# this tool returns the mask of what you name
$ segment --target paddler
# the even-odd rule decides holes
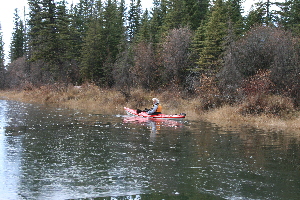
[[[161,114],[162,110],[162,106],[159,104],[159,100],[157,98],[153,98],[152,100],[153,102],[153,106],[149,111],[148,109],[147,114],[154,115],[156,115]]]

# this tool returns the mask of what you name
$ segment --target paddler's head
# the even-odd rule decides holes
[[[158,104],[159,102],[160,101],[156,98],[154,98],[152,99],[153,103],[154,104]]]

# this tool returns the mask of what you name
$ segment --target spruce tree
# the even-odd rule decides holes
[[[128,30],[129,40],[132,41],[135,36],[138,32],[140,25],[141,22],[140,21],[142,12],[141,7],[141,0],[131,0],[130,5],[129,11],[128,14],[128,21],[127,19],[128,26]]]
[[[295,34],[299,36],[300,34],[300,0],[289,0],[285,2],[280,4],[279,4],[281,8],[280,15],[281,15],[279,20],[280,24],[284,26],[286,29],[290,30]]]
[[[208,20],[206,24],[204,29],[199,29],[200,31],[204,30],[203,37],[204,40],[200,42],[203,47],[200,53],[200,57],[198,63],[200,71],[205,72],[210,74],[214,74],[219,71],[220,57],[223,51],[223,44],[227,29],[227,9],[225,4],[223,0],[216,0],[212,9]]]
[[[153,6],[151,14],[152,16],[150,22],[149,21],[150,27],[150,32],[151,42],[155,44],[157,44],[159,43],[163,30],[162,32],[162,27],[166,16],[167,10],[167,0],[153,0]]]
[[[2,33],[1,23],[0,25],[0,71],[3,71],[5,66],[4,61],[5,63],[5,56],[4,49],[4,45]]]
[[[5,81],[5,75],[4,77],[5,70],[5,66],[4,62],[5,60],[4,47],[4,43],[2,38],[2,34],[1,23],[0,25],[0,88],[2,89],[4,87]]]
[[[99,83],[98,79],[105,76],[103,69],[103,64],[105,61],[106,54],[105,53],[105,47],[106,43],[103,39],[104,32],[103,6],[99,4],[95,11],[95,15],[90,19],[90,23],[88,23],[88,28],[86,33],[84,39],[81,56],[81,72],[83,79],[89,81],[93,81]]]
[[[246,17],[245,20],[245,31],[247,31],[251,29],[253,27],[258,25],[262,25],[264,23],[265,19],[265,17],[264,17],[266,12],[265,8],[263,6],[259,6],[255,8],[252,7],[250,11]]]
[[[57,2],[53,0],[29,0],[30,14],[29,23],[30,29],[29,34],[30,56],[30,61],[42,61],[45,63],[41,66],[41,70],[45,72],[49,72],[51,75],[53,80],[57,80],[66,81],[67,74],[66,74],[69,70],[69,64],[65,64],[69,61],[70,57],[68,55],[69,49],[73,49],[70,45],[69,20],[69,16],[66,9],[65,1]]]
[[[140,28],[138,33],[137,36],[137,42],[149,42],[150,40],[150,18],[149,14],[148,9],[146,9],[141,18]]]
[[[99,14],[92,19],[87,33],[85,39],[85,44],[83,45],[82,56],[82,67],[81,71],[84,79],[92,81],[100,85],[107,85],[111,86],[113,84],[112,69],[113,65],[116,60],[117,56],[122,50],[122,44],[124,44],[125,39],[124,16],[124,7],[123,3],[119,4],[116,0],[108,0],[103,7],[99,8]]]
[[[18,10],[16,9],[15,8],[14,19],[14,31],[12,35],[12,39],[10,49],[10,58],[11,62],[25,55],[25,29],[23,23],[18,14]]]
[[[199,59],[197,63],[199,67],[198,70],[212,75],[216,74],[220,69],[222,62],[222,55],[228,44],[228,40],[226,40],[229,28],[231,33],[232,31],[235,36],[240,36],[244,32],[241,4],[241,0],[230,0],[226,1],[222,0],[215,0],[208,17],[203,27],[199,27],[195,34],[195,38],[193,44],[194,51],[199,52]]]
[[[244,17],[242,16],[243,12],[242,5],[242,0],[227,0],[226,5],[227,3],[227,13],[228,19],[232,25],[233,32],[238,36],[241,36],[245,30],[244,29]],[[228,22],[227,24],[229,25]]]
[[[186,7],[186,2],[181,0],[167,0],[166,3],[167,6],[166,15],[163,22],[163,31],[167,31],[175,28],[179,28],[185,26],[186,26],[187,22]]]
[[[197,29],[200,25],[202,21],[206,18],[208,10],[209,10],[209,4],[210,0],[185,0],[186,12],[187,21],[189,26],[190,26],[191,30],[197,30]]]

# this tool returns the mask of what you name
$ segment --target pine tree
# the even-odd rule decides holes
[[[5,66],[4,64],[5,60],[4,45],[3,39],[2,36],[2,32],[1,23],[0,26],[0,71],[3,71]]]
[[[121,46],[125,44],[125,38],[124,15],[124,4],[118,5],[118,4],[117,0],[108,0],[106,4],[103,16],[104,22],[104,38],[103,38],[106,43],[105,49],[106,59],[103,68],[104,66],[105,76],[105,80],[106,84],[111,85],[109,86],[113,85],[113,81],[112,72],[113,64],[116,60],[119,53],[125,49]]]
[[[166,15],[163,22],[163,31],[167,32],[168,31],[175,28],[179,28],[187,25],[186,5],[185,1],[179,0],[167,0],[166,3],[167,6]]]
[[[14,31],[12,37],[12,39],[10,49],[10,58],[11,62],[12,62],[18,58],[19,58],[25,55],[25,29],[23,23],[18,14],[18,10],[16,9],[15,8],[14,27]]]
[[[97,84],[106,85],[113,85],[112,69],[113,65],[116,59],[118,54],[123,50],[121,47],[125,40],[124,15],[124,8],[122,2],[119,7],[116,0],[108,0],[104,5],[100,7],[98,5],[98,15],[92,19],[88,29],[82,51],[82,62],[81,60],[82,67],[81,71],[84,79],[96,82]]]
[[[2,34],[1,23],[0,25],[0,88],[2,89],[4,87],[5,81],[5,75],[4,77],[5,70],[5,66],[4,62],[5,60],[4,47],[4,43],[2,38]]]
[[[69,16],[66,9],[65,1],[57,2],[56,4],[54,0],[29,0],[30,14],[29,12],[30,17],[29,22],[30,29],[29,34],[30,56],[30,61],[42,61],[46,64],[43,65],[41,70],[45,72],[50,72],[55,80],[60,79],[64,81],[66,80],[66,77],[69,70],[69,64],[65,64],[70,60],[69,49],[73,49],[70,45],[70,38],[69,25],[70,23]]]
[[[103,21],[103,6],[99,0],[98,5],[95,9],[93,6],[94,13],[90,17],[90,21],[87,25],[88,29],[84,35],[82,51],[81,56],[81,72],[82,76],[85,80],[98,82],[98,78],[104,76],[104,73],[102,67],[105,60],[105,56],[106,56],[104,51],[105,47],[105,43],[102,38],[104,33],[103,28],[104,26]]]
[[[214,74],[219,70],[219,66],[220,62],[219,58],[223,51],[223,42],[226,34],[227,28],[227,9],[225,4],[223,0],[216,0],[210,14],[210,16],[204,28],[198,30],[204,30],[203,37],[204,35],[204,40],[200,42],[203,47],[200,53],[200,57],[198,63],[200,70],[210,74]]]
[[[148,9],[146,9],[141,18],[140,28],[138,33],[137,34],[137,42],[149,42],[150,40],[150,18],[149,14]]]
[[[185,0],[186,12],[188,24],[190,26],[191,30],[197,30],[197,29],[200,25],[202,21],[206,18],[208,10],[209,10],[209,4],[210,0]]]
[[[157,44],[159,43],[163,30],[162,32],[162,27],[166,16],[167,10],[167,5],[166,1],[168,0],[153,0],[153,6],[151,14],[152,16],[149,23],[150,23],[150,34],[151,42],[155,44]]]
[[[232,28],[235,34],[236,35],[241,36],[245,30],[244,29],[244,18],[242,15],[243,11],[242,6],[242,0],[227,0],[226,5],[227,3],[227,15],[229,19],[228,19],[232,25]]]
[[[285,28],[290,30],[297,35],[300,35],[300,0],[289,0],[285,2],[280,4],[281,6],[281,12],[279,12],[281,16],[279,20],[280,24],[282,24]]]
[[[130,4],[130,8],[128,14],[128,30],[129,40],[132,41],[135,36],[138,32],[140,26],[141,12],[142,14],[141,7],[141,0],[131,0]]]
[[[229,28],[236,36],[241,36],[244,30],[243,25],[243,18],[241,14],[242,13],[241,4],[241,0],[230,0],[226,1],[222,0],[215,0],[213,6],[210,11],[209,15],[203,26],[198,28],[196,32],[195,37],[193,44],[193,48],[195,52],[199,53],[199,59],[197,63],[199,66],[198,70],[210,74],[216,74],[220,69],[222,61],[222,54],[228,44],[228,40],[226,40]]]
[[[249,13],[246,17],[245,22],[245,31],[246,31],[250,30],[253,26],[260,25],[262,25],[264,23],[265,19],[265,17],[264,17],[266,12],[264,7],[260,6],[257,6],[255,10],[252,6],[252,8]]]

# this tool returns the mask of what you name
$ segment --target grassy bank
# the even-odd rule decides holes
[[[203,110],[203,99],[199,98],[182,98],[180,91],[165,91],[156,93],[137,89],[131,92],[131,96],[126,98],[120,91],[109,89],[103,89],[93,85],[88,84],[78,87],[73,87],[45,86],[28,90],[16,91],[0,91],[0,97],[3,99],[15,100],[30,103],[35,103],[80,110],[94,114],[124,114],[123,106],[142,109],[151,107],[151,99],[155,97],[159,98],[163,107],[163,112],[167,114],[178,114],[182,112],[186,113],[189,120],[205,120],[216,124],[225,127],[251,126],[267,130],[274,130],[291,131],[296,133],[300,132],[300,120],[299,113],[294,110],[291,114],[280,117],[270,114],[262,113],[258,115],[246,115],[241,111],[250,106],[245,103],[234,106],[225,105],[219,108],[206,111]],[[288,104],[284,100],[282,104]]]

